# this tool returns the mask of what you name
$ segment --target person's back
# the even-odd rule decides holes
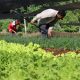
[[[32,21],[34,22],[36,20],[38,23],[40,25],[49,23],[55,19],[56,15],[58,12],[57,10],[51,9],[47,9],[43,11],[35,16]]]
[[[58,12],[57,10],[53,9],[47,9],[38,14],[41,15],[41,18],[51,17],[55,17]]]

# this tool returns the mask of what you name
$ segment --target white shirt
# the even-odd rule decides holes
[[[37,21],[39,25],[40,24],[44,24],[52,22],[55,18],[58,12],[57,10],[51,9],[47,9],[43,11],[35,16],[32,20],[32,22],[33,22]]]

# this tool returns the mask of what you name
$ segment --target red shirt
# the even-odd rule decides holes
[[[16,25],[13,25],[12,22],[11,22],[8,27],[8,31],[10,32],[14,32],[12,30],[16,31]]]

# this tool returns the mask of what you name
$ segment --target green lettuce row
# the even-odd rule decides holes
[[[26,46],[24,45],[13,43],[8,43],[2,40],[1,42],[0,40],[0,80],[79,80],[80,78],[80,54],[77,55],[75,52],[68,52],[68,54],[63,54],[60,56],[54,56],[49,52],[47,52],[39,47],[41,46],[37,44],[30,43]]]

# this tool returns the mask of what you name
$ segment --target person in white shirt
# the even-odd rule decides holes
[[[43,35],[44,33],[47,37],[51,37],[52,35],[52,31],[53,27],[52,27],[59,19],[63,19],[64,18],[66,14],[64,10],[58,10],[60,11],[53,9],[47,9],[38,14],[32,19],[30,23],[35,25],[36,23],[36,21],[39,26],[39,30]]]

